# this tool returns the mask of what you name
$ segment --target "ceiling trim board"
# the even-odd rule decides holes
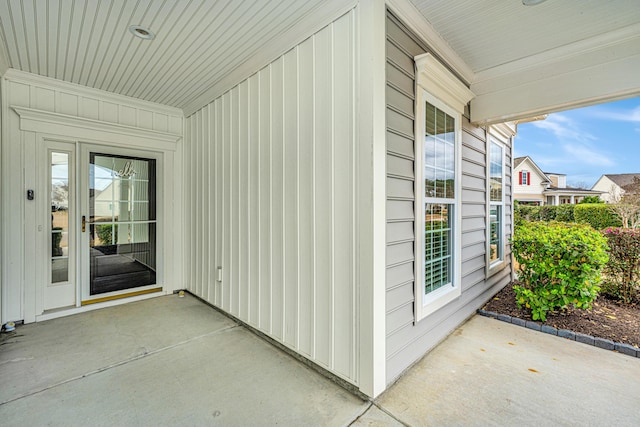
[[[560,75],[553,75],[534,81],[525,81],[519,85],[479,95],[471,101],[471,122],[480,125],[524,119],[534,116],[608,102],[640,95],[640,80],[632,70],[640,70],[640,54],[603,64],[597,64]]]
[[[181,109],[157,103],[101,90],[77,84],[12,69],[8,69],[4,76],[6,80],[68,92],[91,98],[97,98],[104,101],[113,102],[119,104],[124,104],[138,108],[150,110],[156,113],[166,114],[172,116],[183,117],[183,112]]]
[[[474,72],[450,45],[445,41],[424,16],[409,0],[386,0],[387,7],[411,29],[415,34],[419,36],[426,42],[436,55],[443,59],[457,73],[468,83],[474,81]]]
[[[230,89],[290,50],[320,30],[355,8],[358,0],[327,0],[309,12],[288,29],[282,32],[265,47],[252,57],[228,73],[214,84],[193,97],[183,108],[185,117],[188,117],[223,94]]]

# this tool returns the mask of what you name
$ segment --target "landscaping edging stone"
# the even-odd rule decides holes
[[[528,321],[512,316],[479,309],[477,313],[483,316],[496,319],[508,323],[556,336],[570,340],[579,342],[600,348],[617,352],[634,357],[640,358],[640,349],[628,344],[614,342],[610,340],[579,333],[564,329],[558,329],[532,321]]]

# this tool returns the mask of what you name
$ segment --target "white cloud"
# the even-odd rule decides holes
[[[615,162],[611,159],[602,153],[597,151],[586,145],[572,144],[568,143],[562,146],[563,151],[569,156],[565,161],[565,163],[580,163],[598,166],[614,166]]]
[[[615,110],[608,110],[605,108],[597,109],[594,114],[596,117],[607,119],[619,121],[634,122],[640,123],[640,106],[633,109],[625,111]]]
[[[531,123],[537,127],[548,131],[554,134],[559,139],[567,139],[579,141],[587,141],[596,140],[596,137],[581,128],[581,126],[571,119],[561,114],[551,114],[544,120]]]

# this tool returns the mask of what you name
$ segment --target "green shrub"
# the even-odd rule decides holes
[[[576,224],[536,222],[538,223],[524,223],[516,227],[512,242],[513,253],[520,266],[519,278],[521,285],[514,286],[517,302],[520,307],[525,306],[531,310],[533,320],[545,321],[547,313],[566,308],[570,304],[578,308],[591,308],[592,302],[596,299],[600,281],[600,271],[608,260],[606,238],[586,225]]]
[[[572,204],[562,204],[564,205],[555,206],[556,210],[555,216],[554,220],[562,222],[575,222],[574,215],[574,209],[576,205]]]
[[[586,196],[578,203],[581,204],[601,204],[605,202],[598,196]]]
[[[638,293],[640,285],[640,230],[616,228],[609,228],[603,231],[603,233],[607,240],[609,248],[609,260],[604,270],[604,274],[605,278],[602,284],[602,291],[607,294],[628,303],[632,302]]]
[[[620,218],[609,205],[603,204],[577,204],[574,209],[574,218],[576,222],[588,224],[598,231],[609,227],[620,227],[622,224]]]
[[[540,220],[543,221],[551,221],[555,220],[557,210],[557,206],[550,205],[546,205],[541,207],[540,212]]]
[[[515,219],[516,223],[521,220],[528,221],[540,221],[540,212],[541,208],[540,206],[518,205],[514,205],[514,211]]]
[[[96,233],[100,242],[100,246],[108,245],[112,245],[113,241],[113,228],[111,224],[105,225],[95,225],[96,229]]]

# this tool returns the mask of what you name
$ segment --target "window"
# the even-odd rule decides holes
[[[417,74],[416,105],[415,175],[416,213],[415,229],[416,237],[416,285],[415,294],[416,320],[423,318],[452,301],[461,295],[460,250],[460,198],[461,188],[460,175],[461,119],[465,104],[473,97],[472,93],[447,70],[429,54],[416,57]]]
[[[530,172],[528,171],[524,171],[524,170],[520,172],[520,175],[519,184],[524,185],[530,185]]]
[[[489,176],[489,231],[488,242],[489,246],[488,251],[489,267],[495,266],[504,259],[504,168],[504,146],[491,139],[488,162]]]

